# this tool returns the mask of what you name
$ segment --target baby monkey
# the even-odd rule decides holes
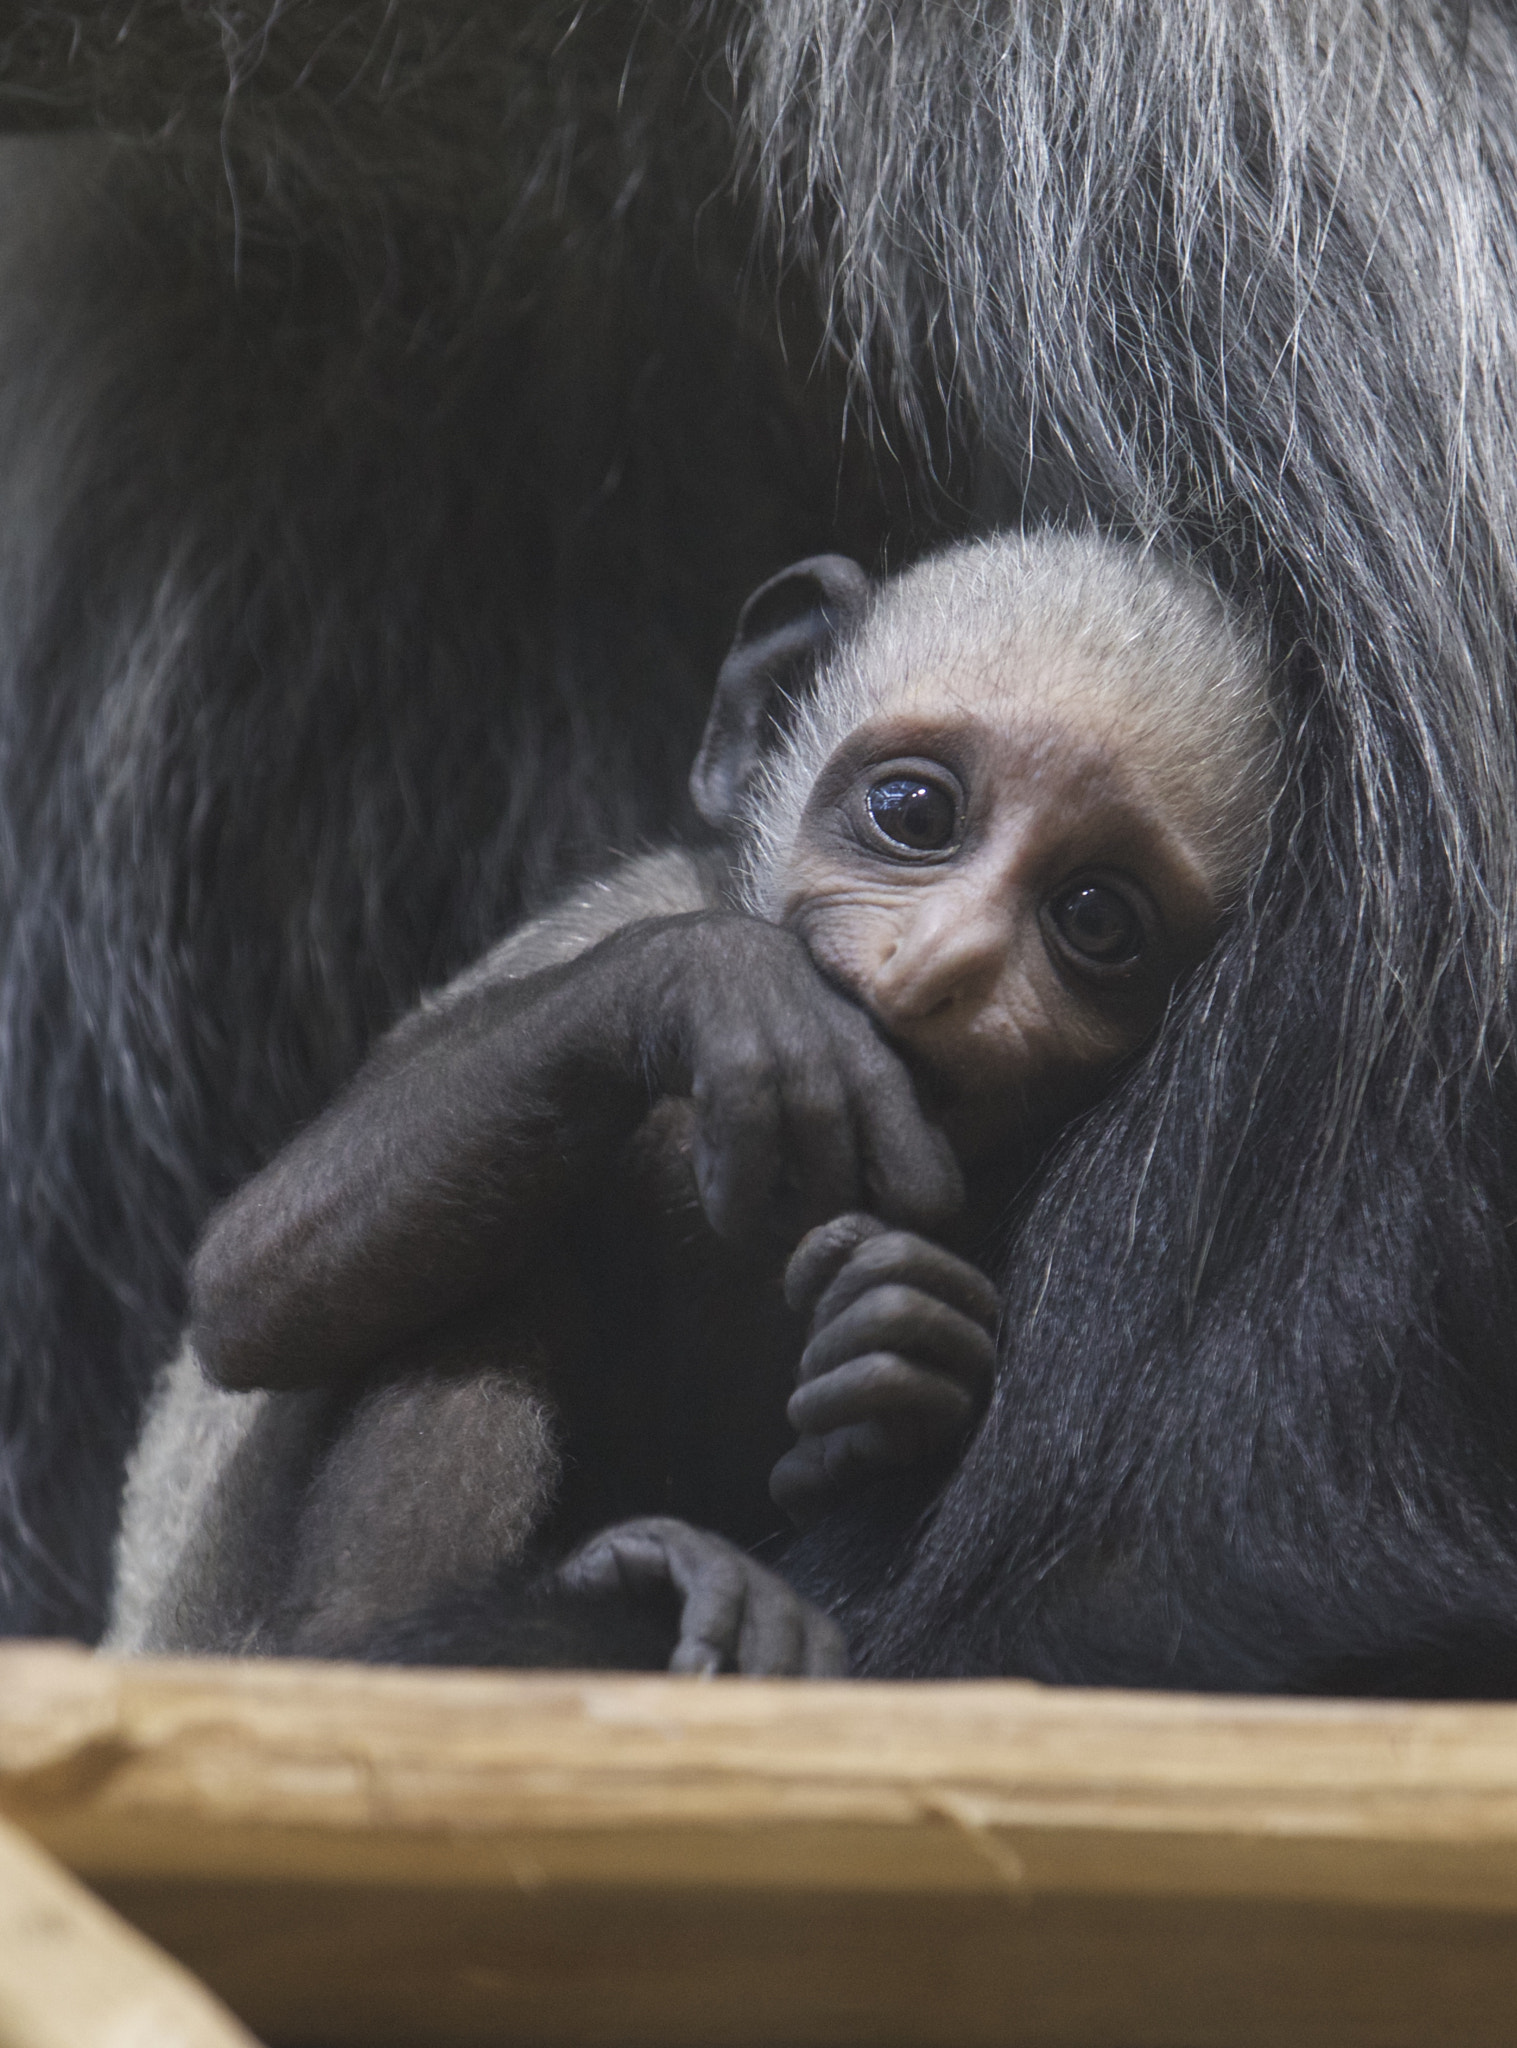
[[[801,1525],[868,1483],[939,1480],[986,1403],[994,1357],[995,1291],[957,1252],[994,1228],[1050,1138],[1143,1045],[1260,857],[1277,755],[1263,643],[1196,572],[1097,536],[1042,534],[963,545],[880,587],[838,556],[801,562],[754,593],[721,673],[691,790],[720,847],[635,859],[523,929],[390,1033],[343,1096],[215,1217],[192,1270],[192,1350],[165,1376],[128,1481],[111,1641],[120,1648],[268,1649],[499,1662],[640,1662],[609,1620],[621,1590],[663,1584],[674,1593],[675,1667],[828,1672],[842,1662],[835,1630],[741,1548],[768,1533],[771,1496]]]

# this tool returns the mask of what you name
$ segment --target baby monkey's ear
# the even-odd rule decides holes
[[[781,729],[784,702],[838,638],[862,618],[872,593],[872,580],[856,562],[839,555],[822,555],[795,563],[764,583],[748,598],[739,616],[733,644],[719,671],[711,712],[689,782],[697,811],[711,826],[728,829],[738,822],[742,799],[765,750]]]

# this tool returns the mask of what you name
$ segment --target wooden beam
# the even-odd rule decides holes
[[[0,2040],[6,2048],[258,2048],[252,2036],[178,1965],[82,1887],[20,1830],[0,1823]]]
[[[826,1686],[548,1675],[420,1674],[281,1664],[111,1663],[68,1648],[0,1648],[0,1808],[206,1979],[271,2043],[534,2043],[603,2048],[1149,2048],[1508,2048],[1517,2035],[1517,1707],[1217,1699],[1047,1690],[1028,1685]]]

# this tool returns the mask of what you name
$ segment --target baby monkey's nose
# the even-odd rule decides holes
[[[923,906],[900,931],[876,971],[868,995],[869,1004],[887,1028],[907,1040],[924,1024],[939,1030],[957,1009],[972,1015],[992,996],[1007,970],[1015,942],[1015,925],[1010,913],[964,891]]]

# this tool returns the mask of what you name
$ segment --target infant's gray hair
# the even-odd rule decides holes
[[[1210,812],[1201,847],[1224,897],[1241,885],[1261,848],[1278,753],[1265,642],[1255,623],[1198,571],[1147,548],[1092,533],[1051,531],[1001,535],[949,549],[882,587],[861,625],[842,643],[795,708],[781,742],[766,759],[748,799],[742,883],[744,902],[757,914],[774,918],[806,804],[824,764],[849,735],[878,711],[882,690],[921,675],[951,693],[960,678],[978,705],[1050,702],[1071,686],[1095,709],[1106,701],[1119,736],[1157,736],[1171,801],[1202,784]]]

